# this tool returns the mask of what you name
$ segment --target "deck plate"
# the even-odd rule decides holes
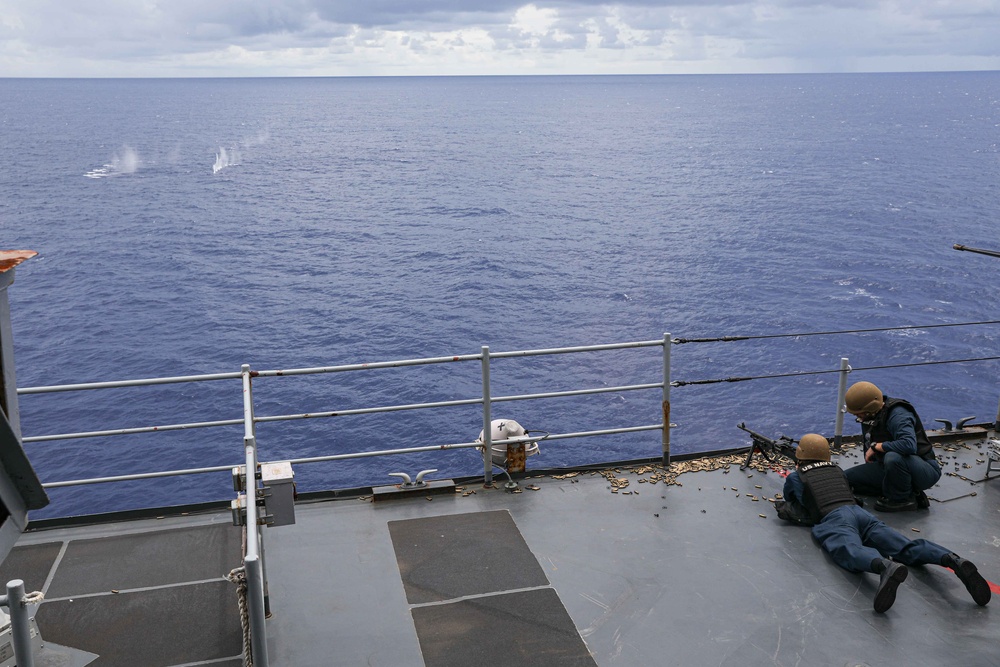
[[[426,667],[465,667],[469,665],[489,665],[493,667],[523,667],[527,665],[544,665],[554,667],[596,667],[595,662],[554,589],[544,588],[467,599],[445,604],[416,607],[412,612]]]
[[[466,596],[548,585],[548,580],[507,510],[446,515],[387,522],[408,601],[412,604],[444,601]]]
[[[91,664],[96,667],[159,667],[238,656],[242,653],[242,634],[237,607],[236,587],[228,581],[219,581],[117,594],[97,595],[42,603],[37,613],[37,620],[45,640],[97,654],[99,658]]]
[[[22,579],[24,583],[26,593],[41,591],[62,546],[61,542],[50,542],[48,543],[14,547],[0,566],[0,582],[5,583],[14,579]]]
[[[167,530],[111,536],[94,539],[74,540],[69,543],[46,597],[57,598],[87,594],[205,580],[223,577],[241,562],[241,532],[231,524],[216,524],[183,530]]]

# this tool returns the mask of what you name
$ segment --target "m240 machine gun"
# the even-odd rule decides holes
[[[760,454],[767,462],[780,465],[782,458],[788,459],[794,467],[796,460],[796,440],[783,435],[779,436],[777,440],[769,438],[746,427],[743,421],[736,426],[750,435],[752,440],[751,448],[741,470],[749,466],[755,454]]]

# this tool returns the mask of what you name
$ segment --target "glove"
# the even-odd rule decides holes
[[[778,517],[783,520],[802,526],[811,526],[815,525],[814,519],[804,507],[796,502],[790,502],[783,500],[777,500],[774,504]]]

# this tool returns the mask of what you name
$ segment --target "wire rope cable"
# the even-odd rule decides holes
[[[906,325],[894,327],[808,332],[735,336],[727,336],[703,338],[676,338],[671,341],[675,344],[715,342],[726,342],[768,339],[831,335],[864,333],[926,329],[950,327],[971,326],[1000,324],[1000,320],[992,320],[988,321],[934,324],[928,325]]]
[[[826,370],[805,371],[764,375],[748,376],[742,376],[723,378],[688,381],[671,381],[671,386],[678,387],[692,385],[701,385],[738,382],[765,379],[770,379],[838,373],[844,372],[839,369],[824,369]],[[990,361],[1000,360],[1000,355],[990,357],[984,357],[908,363],[861,367],[851,367],[848,372],[935,365]]]

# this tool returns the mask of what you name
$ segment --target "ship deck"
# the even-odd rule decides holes
[[[271,615],[267,622],[270,665],[305,667],[353,666],[448,667],[463,665],[585,665],[642,667],[648,665],[998,665],[997,604],[978,608],[950,570],[935,566],[912,568],[891,609],[882,615],[871,610],[876,576],[843,571],[813,542],[808,529],[778,521],[770,501],[782,488],[779,472],[739,468],[738,458],[674,463],[674,469],[690,468],[669,485],[658,465],[619,466],[522,478],[518,494],[476,483],[460,484],[458,492],[373,502],[370,496],[298,502],[295,525],[264,529],[265,559]],[[240,534],[227,510],[30,530],[0,568],[0,578],[24,578],[27,591],[43,590],[45,597],[34,614],[46,646],[35,659],[38,665],[119,667],[241,666],[242,638],[235,587],[225,576],[240,563]],[[930,492],[931,510],[879,516],[902,533],[939,542],[976,563],[987,580],[1000,582],[1000,483],[984,479],[988,465],[981,435],[937,444],[946,475]],[[836,458],[846,467],[859,461],[857,450],[847,450]]]

